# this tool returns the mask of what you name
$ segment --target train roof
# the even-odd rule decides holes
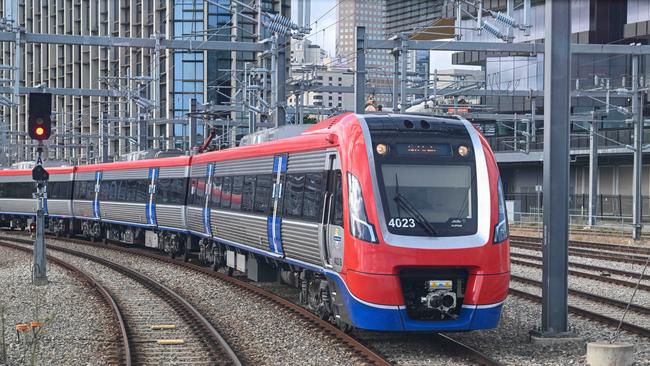
[[[30,169],[8,169],[4,170],[0,170],[0,176],[10,176],[25,175],[31,178],[32,170]],[[75,171],[75,166],[67,166],[65,167],[45,167],[49,174],[69,174]]]
[[[120,170],[155,167],[168,167],[189,165],[190,156],[181,156],[179,157],[161,158],[133,161],[129,161],[108,163],[104,163],[80,166],[77,167],[76,171],[81,172],[108,171],[106,170]]]

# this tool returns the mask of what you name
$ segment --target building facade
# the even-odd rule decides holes
[[[340,59],[346,68],[354,68],[356,59],[356,27],[361,26],[366,27],[366,37],[373,39],[384,39],[386,35],[386,0],[341,0],[337,7],[337,16],[338,24],[336,32],[336,57]],[[389,105],[392,97],[386,94],[380,94],[373,89],[385,87],[389,89],[392,85],[393,56],[385,50],[368,50],[366,55],[367,83],[366,89],[369,94],[373,94],[380,104]]]
[[[21,86],[32,87],[40,85],[55,88],[110,90],[116,97],[77,95],[54,95],[53,100],[54,129],[52,138],[46,142],[47,157],[81,164],[98,161],[106,155],[112,158],[144,148],[168,149],[187,148],[186,114],[189,110],[190,100],[195,99],[200,103],[212,102],[217,105],[229,103],[235,94],[245,62],[256,62],[256,55],[251,52],[223,51],[198,51],[28,43],[22,48]],[[232,16],[234,12],[254,17],[259,16],[229,0],[219,0],[217,6],[212,2],[201,0],[18,0],[15,8],[12,0],[0,0],[0,18],[12,18],[28,33],[115,37],[211,40],[254,42],[259,40],[257,24],[241,16]],[[4,163],[33,159],[34,146],[26,134],[27,99],[22,94],[15,109],[3,104],[0,108],[2,125],[0,142],[13,146],[2,153]],[[290,16],[290,0],[261,0],[263,11]],[[15,50],[13,42],[0,42],[0,57],[2,65],[11,65]],[[13,79],[12,68],[0,68],[0,78]],[[226,112],[224,118],[241,118],[235,113]],[[147,135],[146,145],[137,137]],[[269,35],[268,30],[262,29],[262,38]]]
[[[571,90],[575,93],[579,91],[601,91],[600,97],[574,96],[571,100],[571,127],[570,212],[577,219],[587,215],[589,190],[589,127],[594,123],[599,130],[596,136],[598,143],[597,215],[605,219],[610,217],[621,222],[630,222],[632,214],[632,164],[633,126],[630,113],[631,98],[620,90],[630,90],[632,82],[631,55],[586,54],[573,54],[571,60]],[[481,65],[486,76],[483,88],[487,95],[481,98],[481,104],[498,115],[483,117],[480,111],[466,115],[482,129],[493,149],[499,163],[507,197],[516,202],[515,211],[526,213],[538,212],[536,187],[542,185],[542,169],[544,137],[543,114],[544,96],[507,96],[512,92],[542,92],[544,88],[544,55],[502,54],[491,52],[457,52],[452,59],[456,65]],[[644,0],[612,1],[586,0],[571,0],[572,33],[570,42],[586,44],[647,44],[649,35],[646,25],[650,23],[650,5]],[[529,33],[515,28],[510,34],[508,27],[487,14],[483,18],[495,25],[503,35],[511,35],[514,42],[543,42],[545,33],[545,5],[543,1],[533,1],[529,14]],[[650,221],[650,164],[644,164],[642,177],[643,215],[645,221]],[[485,30],[481,34],[463,28],[461,35],[463,41],[505,42]],[[507,12],[506,3],[501,1],[485,1],[486,8],[493,11]],[[640,74],[646,81],[650,70],[650,59],[640,55]],[[512,14],[517,24],[525,24],[523,8],[516,8]],[[443,17],[454,18],[454,8],[448,5],[443,11]],[[468,18],[462,21],[462,28],[475,27],[476,22]],[[646,127],[643,134],[644,144],[650,139],[650,130]],[[648,116],[647,93],[643,101],[644,115]],[[644,150],[644,162],[648,161],[650,150]]]

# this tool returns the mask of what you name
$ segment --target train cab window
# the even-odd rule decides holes
[[[274,176],[270,174],[266,175],[258,175],[257,177],[255,193],[254,204],[254,211],[261,213],[267,213],[269,209],[270,205],[271,198],[273,186],[273,180]]]
[[[221,208],[230,208],[231,204],[232,181],[232,177],[227,176],[229,177],[223,177],[222,191],[221,200]]]
[[[323,173],[307,173],[305,176],[305,182],[303,206],[302,214],[303,218],[310,220],[321,220],[321,212],[323,201],[323,188],[324,180]]]
[[[233,179],[231,197],[231,209],[236,210],[240,210],[242,203],[242,193],[243,189],[244,177],[242,176],[234,176]]]
[[[298,217],[300,217],[302,213],[303,201],[305,182],[305,174],[287,174],[285,178],[284,197],[283,215]]]
[[[338,226],[343,226],[343,202],[342,185],[341,172],[337,171],[336,175],[335,190],[333,198],[332,216],[331,223]]]
[[[244,181],[242,192],[241,206],[241,210],[247,212],[251,212],[253,209],[255,192],[256,176],[245,176]]]
[[[215,208],[219,208],[221,203],[222,187],[222,177],[218,177],[214,176],[212,180],[212,185],[211,194],[210,198],[212,207]]]

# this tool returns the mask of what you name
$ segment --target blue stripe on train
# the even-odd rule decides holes
[[[267,231],[269,246],[269,250],[280,255],[284,255],[282,244],[281,235],[281,217],[276,216],[274,223],[272,215],[267,217]],[[273,232],[275,228],[275,233]]]

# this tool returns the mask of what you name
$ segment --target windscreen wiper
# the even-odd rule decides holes
[[[407,198],[398,193],[397,193],[394,199],[397,203],[411,215],[417,223],[421,225],[431,236],[436,236],[438,235],[436,231],[430,223],[426,219],[421,213],[421,212],[414,207]]]

